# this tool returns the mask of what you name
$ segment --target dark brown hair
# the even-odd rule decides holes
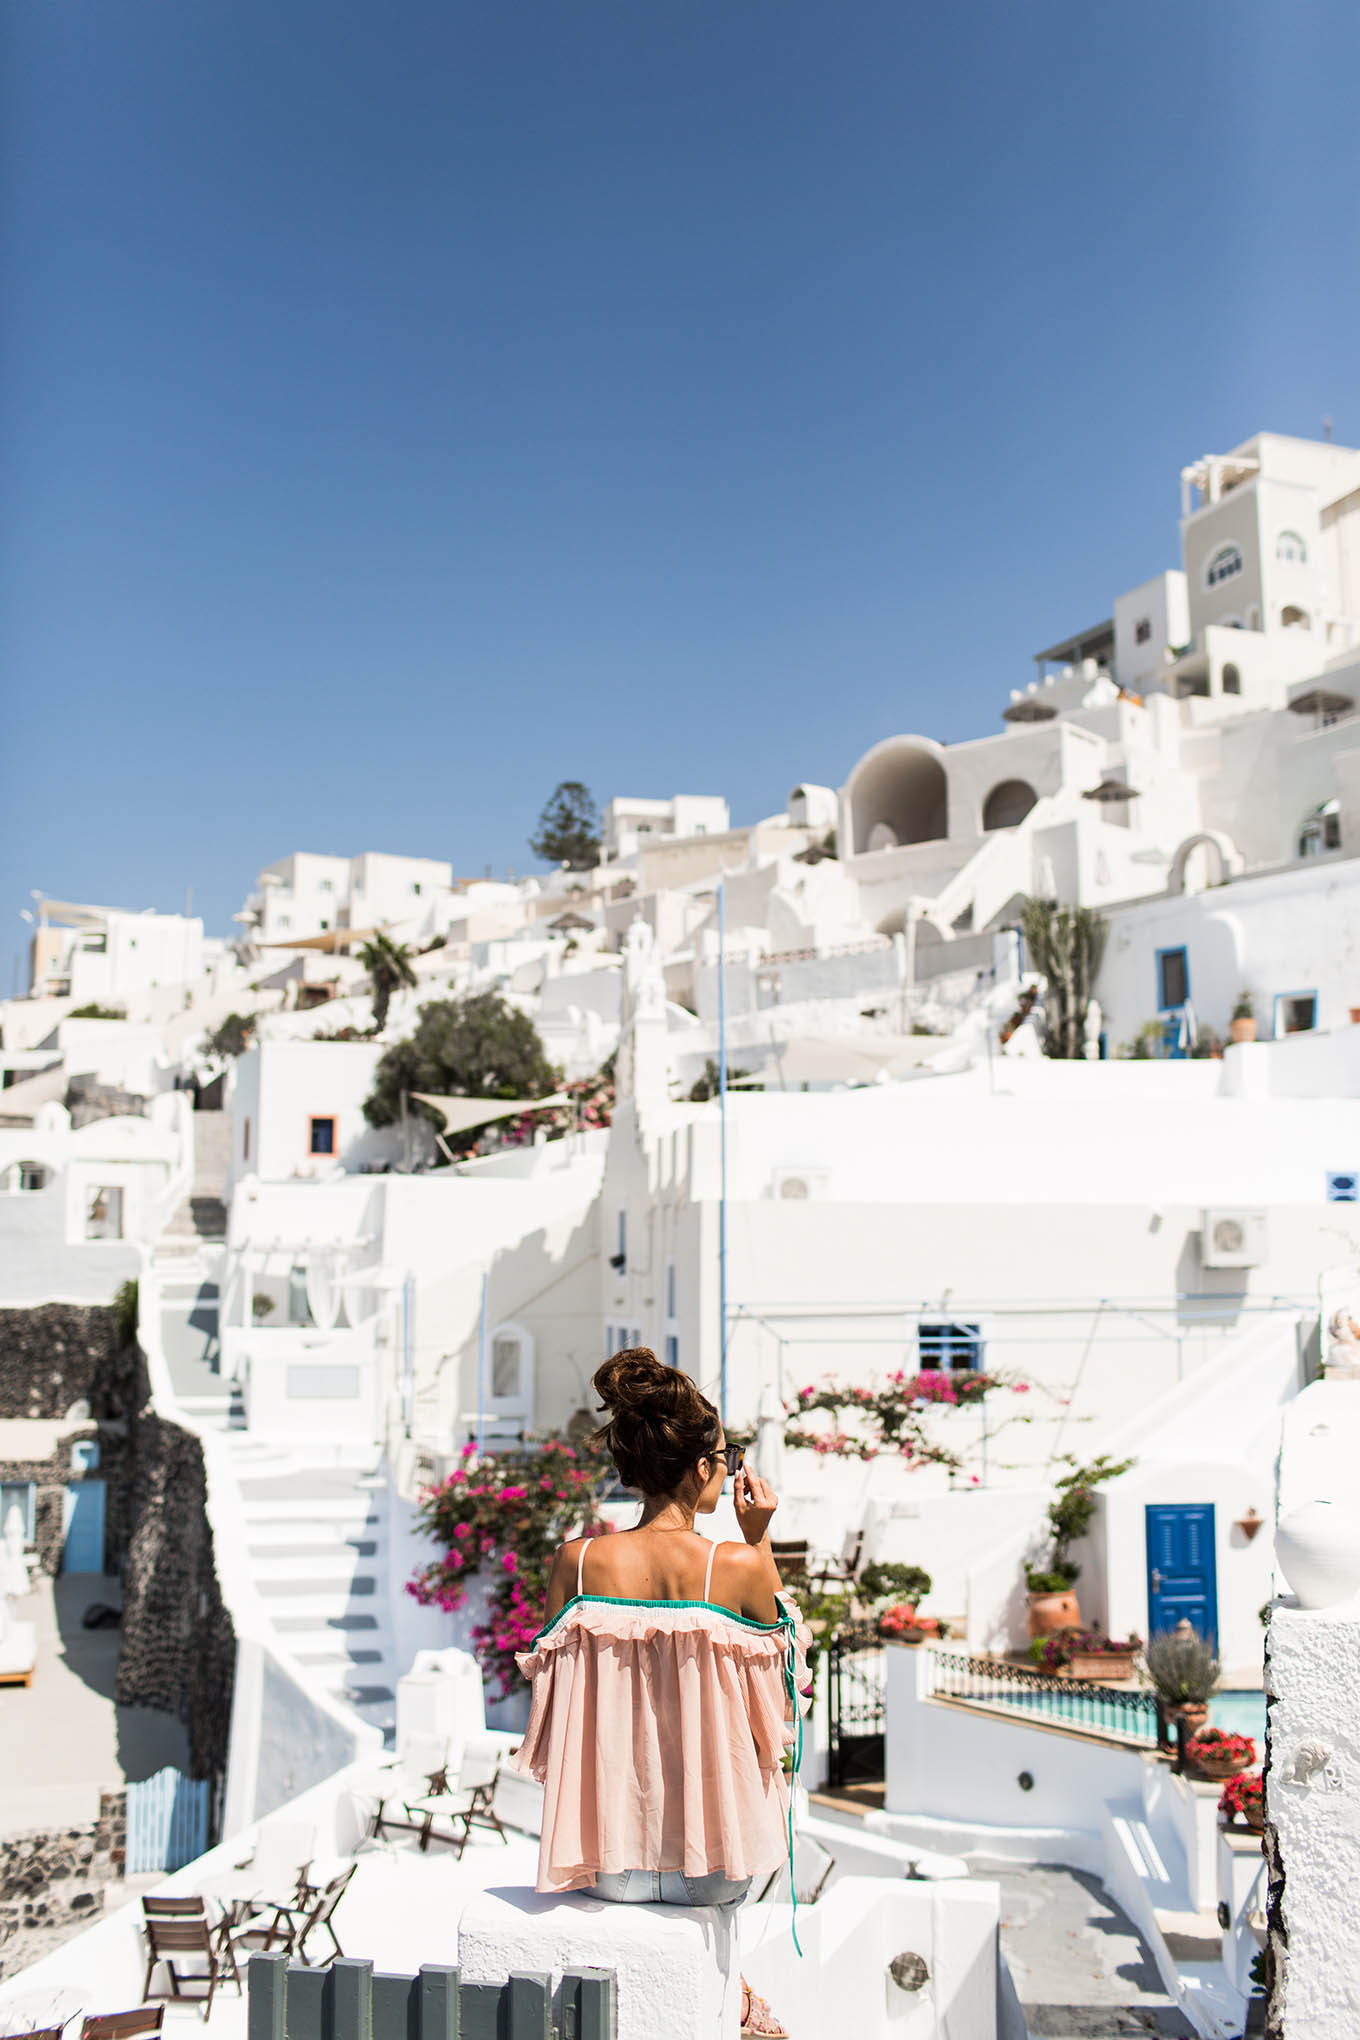
[[[674,1493],[703,1457],[713,1458],[722,1429],[718,1411],[686,1374],[661,1362],[650,1348],[640,1347],[619,1351],[596,1371],[592,1383],[610,1416],[595,1436],[608,1450],[624,1485],[648,1496]]]

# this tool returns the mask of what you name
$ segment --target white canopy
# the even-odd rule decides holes
[[[446,1132],[453,1135],[496,1121],[570,1103],[566,1093],[553,1094],[547,1097],[510,1100],[428,1094],[412,1092],[411,1097],[435,1109],[442,1115]]]

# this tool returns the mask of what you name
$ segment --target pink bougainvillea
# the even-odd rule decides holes
[[[525,1649],[541,1626],[552,1557],[562,1541],[585,1532],[596,1535],[609,1527],[596,1519],[596,1499],[609,1465],[595,1450],[580,1451],[558,1438],[550,1438],[537,1448],[517,1449],[513,1455],[476,1457],[474,1446],[465,1447],[459,1466],[443,1482],[422,1494],[420,1521],[441,1552],[407,1582],[407,1590],[418,1602],[453,1612],[466,1605],[469,1581],[482,1574],[490,1589],[486,1618],[472,1629],[471,1640],[486,1677],[504,1697],[520,1682],[514,1654]]]
[[[887,1454],[915,1464],[937,1464],[956,1471],[963,1466],[959,1453],[938,1436],[927,1433],[930,1412],[976,1404],[1000,1390],[1024,1394],[1029,1386],[997,1374],[929,1369],[910,1373],[903,1369],[889,1374],[873,1385],[849,1384],[831,1378],[800,1388],[788,1409],[794,1422],[785,1432],[785,1444],[820,1455],[868,1460]],[[830,1428],[800,1424],[797,1420],[819,1414],[832,1418]]]

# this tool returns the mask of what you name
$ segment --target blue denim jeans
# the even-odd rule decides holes
[[[627,1903],[658,1902],[677,1905],[733,1907],[739,1905],[749,1892],[752,1879],[730,1880],[719,1872],[693,1877],[682,1873],[629,1870],[617,1873],[599,1873],[589,1894],[610,1902]]]

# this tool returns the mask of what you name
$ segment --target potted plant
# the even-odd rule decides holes
[[[919,1615],[914,1604],[904,1602],[889,1606],[878,1617],[878,1634],[883,1641],[909,1646],[917,1646],[928,1641],[944,1640],[949,1634],[948,1623],[933,1617]]]
[[[251,1302],[252,1319],[257,1324],[262,1323],[275,1309],[275,1299],[267,1292],[257,1292],[252,1295]]]
[[[1117,1639],[1098,1631],[1078,1631],[1068,1639],[1068,1655],[1064,1675],[1074,1679],[1083,1679],[1103,1683],[1131,1680],[1140,1646],[1139,1638]]]
[[[1081,1627],[1080,1607],[1073,1589],[1081,1568],[1070,1558],[1070,1548],[1088,1532],[1094,1513],[1096,1485],[1120,1476],[1134,1464],[1132,1459],[1114,1461],[1103,1455],[1086,1465],[1069,1462],[1069,1471],[1057,1480],[1055,1496],[1049,1506],[1050,1546],[1045,1563],[1026,1567],[1028,1633],[1032,1638]]]
[[[1208,1726],[1198,1731],[1190,1740],[1187,1752],[1196,1771],[1207,1780],[1227,1780],[1251,1768],[1256,1763],[1256,1746],[1252,1738]]]
[[[1225,1824],[1230,1826],[1239,1821],[1252,1831],[1258,1834],[1264,1832],[1265,1805],[1263,1775],[1259,1770],[1236,1775],[1228,1781],[1219,1799],[1218,1808]]]
[[[1214,1641],[1200,1636],[1185,1620],[1175,1630],[1154,1633],[1146,1646],[1145,1659],[1148,1672],[1167,1720],[1177,1726],[1183,1751],[1188,1740],[1207,1723],[1207,1703],[1218,1682],[1220,1663]]]
[[[1230,1039],[1235,1043],[1251,1042],[1257,1039],[1257,1024],[1252,996],[1244,989],[1239,995],[1232,1011],[1229,1028]]]

